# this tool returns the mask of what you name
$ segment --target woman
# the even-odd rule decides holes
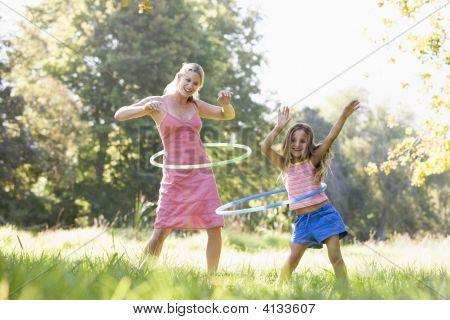
[[[171,83],[167,85],[162,96],[152,96],[144,99],[130,106],[121,107],[114,116],[118,120],[126,120],[150,115],[156,123],[165,150],[164,163],[179,165],[194,164],[210,162],[200,138],[200,132],[202,125],[201,118],[220,120],[232,120],[235,116],[234,108],[231,104],[232,92],[225,90],[220,91],[217,100],[220,107],[209,104],[199,99],[198,92],[204,84],[204,73],[202,67],[194,62],[183,65]],[[208,237],[206,253],[208,272],[215,272],[218,267],[222,245],[221,232],[223,225],[223,217],[215,214],[215,209],[221,205],[214,176],[211,168],[186,170],[164,169],[160,189],[154,229],[152,236],[144,251],[145,256],[150,255],[159,256],[164,242],[167,237],[173,229],[182,230],[206,230]]]

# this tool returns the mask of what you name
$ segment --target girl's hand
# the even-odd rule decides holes
[[[233,94],[231,91],[227,90],[221,90],[218,95],[217,101],[221,106],[225,106],[230,105]]]
[[[278,112],[278,116],[277,123],[276,127],[280,129],[284,128],[289,121],[290,120],[289,115],[289,107],[287,106],[283,106],[285,107],[280,108]]]
[[[353,100],[345,107],[342,113],[342,115],[346,118],[347,118],[355,111],[360,108],[360,102],[357,100]]]
[[[144,109],[146,111],[149,113],[153,113],[155,111],[159,111],[161,104],[161,102],[155,100],[151,100],[145,104]]]

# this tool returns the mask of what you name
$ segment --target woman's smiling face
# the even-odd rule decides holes
[[[201,82],[201,78],[199,74],[195,72],[191,71],[188,71],[184,74],[180,74],[178,78],[178,83],[177,87],[178,91],[181,95],[186,97],[193,96],[198,89],[200,88]]]

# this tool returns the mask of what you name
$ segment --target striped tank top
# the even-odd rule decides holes
[[[287,171],[284,175],[284,181],[288,194],[289,199],[299,197],[318,189],[321,187],[320,182],[316,180],[314,176],[315,172],[315,168],[310,161],[305,161],[290,165]],[[290,210],[294,210],[318,204],[329,199],[324,192],[320,193],[306,199],[290,204]]]

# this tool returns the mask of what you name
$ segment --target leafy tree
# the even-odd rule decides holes
[[[261,64],[261,57],[254,49],[259,37],[254,31],[258,16],[255,12],[243,13],[233,1],[187,1],[179,0],[154,2],[151,14],[140,15],[132,6],[123,8],[120,1],[49,0],[28,11],[33,23],[51,34],[53,38],[27,24],[23,24],[21,33],[13,39],[14,51],[10,56],[14,64],[11,77],[17,85],[18,91],[24,94],[44,81],[49,92],[34,90],[36,100],[29,94],[29,110],[47,113],[45,118],[58,115],[72,117],[66,124],[55,123],[53,127],[40,120],[30,121],[29,125],[39,131],[43,123],[47,130],[39,139],[58,146],[62,134],[76,133],[68,146],[75,162],[69,174],[60,171],[54,176],[55,189],[62,188],[69,203],[59,203],[66,208],[76,208],[78,219],[89,215],[89,221],[101,215],[111,219],[118,211],[124,215],[132,210],[136,196],[142,191],[150,201],[157,200],[161,171],[148,166],[148,157],[162,148],[154,123],[148,118],[118,123],[112,117],[118,108],[150,95],[159,95],[180,67],[182,62],[193,61],[200,63],[206,71],[206,82],[201,94],[204,100],[214,102],[219,89],[230,86],[235,93],[234,102],[238,115],[236,122],[205,122],[203,134],[204,141],[228,141],[234,137],[242,139],[241,128],[256,134],[264,121],[259,117],[265,109],[252,101],[251,95],[259,93],[256,69]],[[233,179],[237,184],[239,177],[229,177],[229,168],[217,173],[219,187],[225,193],[225,199],[243,190],[234,190],[225,186]],[[66,101],[55,102],[50,110],[39,109],[34,103],[63,90],[62,84],[67,92]],[[62,147],[61,152],[48,152],[55,162],[62,163],[67,160],[67,150]],[[255,172],[258,167],[252,166],[243,170]],[[248,189],[255,188],[257,183],[252,180]]]
[[[362,238],[368,238],[370,230],[374,230],[375,239],[384,240],[394,232],[404,232],[414,235],[418,230],[439,231],[438,217],[430,196],[429,190],[412,186],[409,182],[409,176],[406,168],[400,168],[388,175],[376,168],[375,162],[381,161],[388,147],[404,139],[407,131],[408,114],[404,114],[403,123],[399,123],[394,127],[388,128],[390,116],[385,107],[378,107],[374,110],[368,112],[359,120],[360,130],[356,136],[346,142],[346,156],[352,159],[355,165],[353,176],[357,178],[355,188],[359,188],[362,199],[358,199],[352,195],[356,203],[355,224],[358,232]],[[369,172],[369,178],[365,174]]]
[[[403,167],[388,175],[380,171],[372,171],[374,167],[373,163],[382,160],[388,147],[403,140],[408,131],[407,123],[411,122],[412,116],[404,112],[402,121],[389,128],[391,118],[387,111],[387,107],[378,106],[368,109],[364,108],[359,110],[347,122],[339,137],[334,143],[332,148],[334,155],[330,173],[326,181],[328,185],[327,193],[333,203],[340,212],[349,228],[351,235],[363,240],[368,239],[372,236],[380,240],[384,240],[390,235],[397,232],[413,235],[422,230],[445,233],[448,227],[441,224],[439,211],[436,203],[433,199],[442,197],[441,193],[442,185],[438,188],[428,187],[419,188],[410,185],[408,173]],[[343,101],[351,92],[340,92],[329,98],[325,106],[319,106],[320,113],[314,109],[304,108],[294,116],[294,121],[308,122],[314,129],[318,141],[324,138],[331,128],[333,119],[342,111]]]
[[[420,129],[404,138],[390,149],[387,160],[381,164],[380,169],[387,173],[398,168],[398,166],[408,166],[411,171],[411,184],[418,186],[423,186],[427,176],[442,173],[450,169],[450,143],[449,134],[450,104],[450,80],[448,73],[450,62],[450,54],[445,44],[448,39],[450,20],[449,16],[445,14],[446,5],[440,4],[436,1],[403,1],[386,0],[378,2],[380,7],[389,6],[397,8],[401,16],[413,21],[428,12],[441,6],[441,10],[439,10],[424,23],[426,31],[422,28],[410,32],[407,38],[409,43],[399,45],[399,56],[413,53],[422,64],[427,66],[433,72],[427,72],[419,75],[424,83],[422,88],[409,87],[408,81],[404,87],[408,90],[421,90],[426,98],[429,112]],[[386,25],[392,27],[396,23],[391,20],[386,20]]]
[[[35,141],[23,120],[24,108],[25,103],[22,96],[12,94],[13,88],[3,77],[11,71],[7,61],[0,61],[0,224],[15,222],[18,223],[32,223],[38,219],[29,214],[35,206],[43,209],[43,203],[31,190],[33,185],[37,182],[39,174],[42,169],[40,165],[41,154],[38,149]],[[0,49],[3,55],[9,49],[9,42],[1,40]]]

